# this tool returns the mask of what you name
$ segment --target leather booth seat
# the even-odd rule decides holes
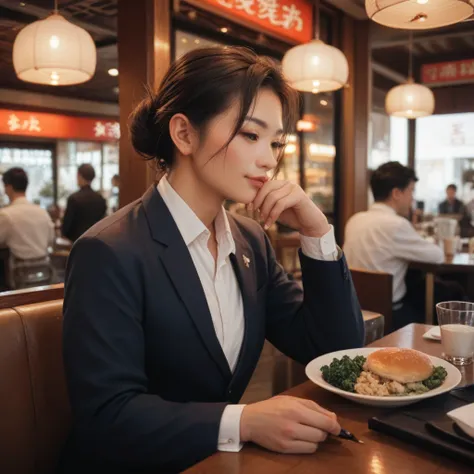
[[[60,453],[70,428],[71,416],[66,387],[62,357],[62,300],[58,300],[0,310],[0,474],[52,474],[56,468]]]

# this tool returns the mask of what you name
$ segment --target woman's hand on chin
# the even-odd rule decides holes
[[[253,202],[248,205],[248,211],[258,210],[265,229],[268,229],[274,222],[278,221],[283,224],[298,231],[303,235],[311,237],[322,237],[330,230],[330,226],[326,217],[322,212],[299,186],[288,181],[274,180],[266,182],[258,192]]]

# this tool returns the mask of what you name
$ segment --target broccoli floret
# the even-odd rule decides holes
[[[434,369],[434,370],[431,376],[422,382],[429,390],[431,390],[438,387],[442,385],[447,376],[447,372],[443,367],[439,366]]]
[[[334,358],[330,365],[326,365],[321,368],[322,375],[325,381],[336,387],[349,392],[354,392],[354,386],[362,370],[363,365],[365,364],[366,358],[362,356],[357,356],[353,359],[346,355],[339,359]]]

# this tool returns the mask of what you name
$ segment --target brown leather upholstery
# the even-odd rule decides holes
[[[62,330],[62,300],[15,307],[0,311],[0,474],[52,474],[57,464],[60,451],[65,441],[70,425],[70,411],[65,382],[62,358],[61,336]]]

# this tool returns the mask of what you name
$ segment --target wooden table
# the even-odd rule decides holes
[[[389,436],[369,430],[367,422],[370,417],[383,413],[382,409],[358,405],[320,388],[309,381],[289,390],[285,394],[313,400],[338,413],[340,424],[366,443],[362,445],[333,438],[320,445],[317,453],[309,455],[286,455],[274,453],[254,445],[246,445],[240,453],[217,453],[184,472],[191,474],[220,474],[224,473],[235,474],[241,473],[250,474],[313,474],[318,473],[349,474],[466,474],[474,472],[474,468],[454,461],[430,451],[415,447]],[[441,343],[425,340],[421,337],[431,326],[412,324],[379,340],[370,346],[394,346],[414,348],[435,356],[441,356]],[[463,385],[474,382],[474,364],[463,370]]]
[[[434,318],[434,287],[435,275],[454,273],[468,273],[468,294],[470,298],[474,292],[474,260],[470,258],[468,253],[460,253],[452,257],[446,257],[445,263],[437,264],[418,262],[410,262],[410,268],[420,270],[426,274],[425,287],[426,316],[424,321],[428,324],[433,324]]]

